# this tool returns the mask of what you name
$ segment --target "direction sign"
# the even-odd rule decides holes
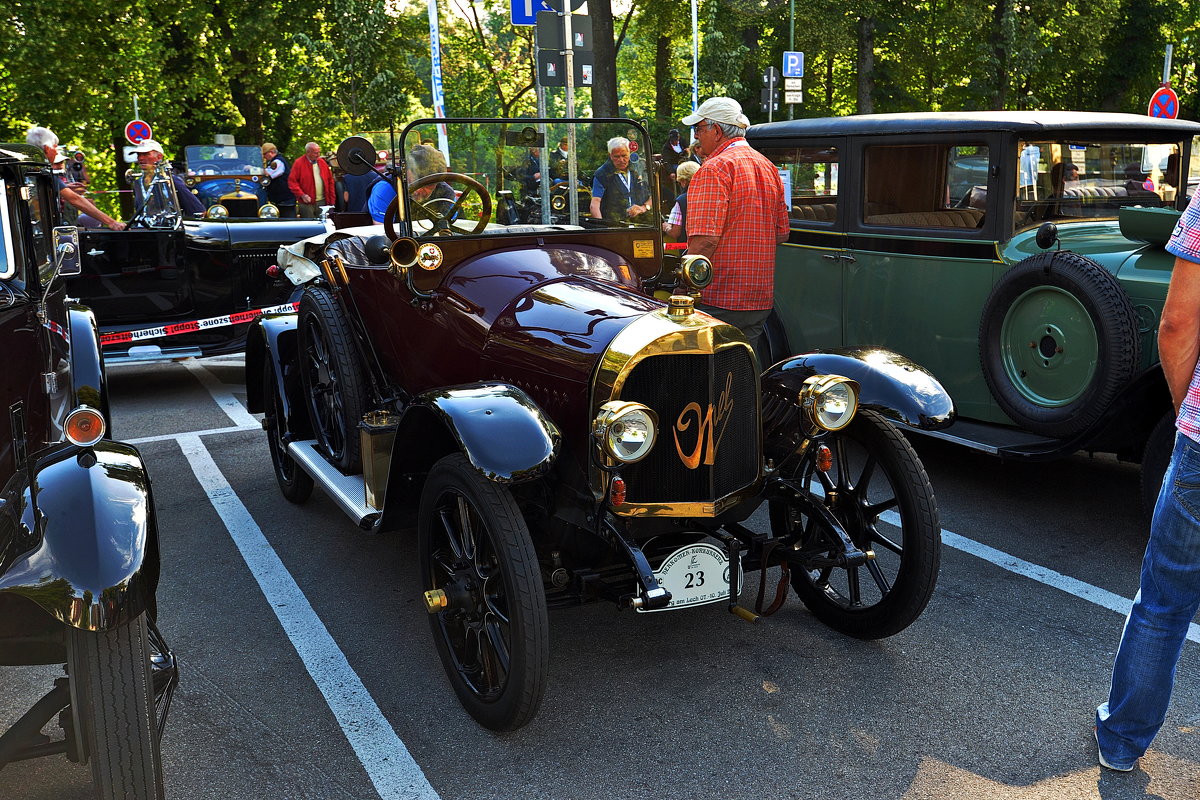
[[[1176,93],[1169,86],[1163,85],[1155,92],[1150,101],[1147,112],[1150,117],[1173,119],[1177,118],[1179,110],[1179,101]]]
[[[783,55],[783,76],[791,78],[802,78],[804,75],[804,53],[800,51],[785,51]]]
[[[531,26],[536,25],[536,19],[538,11],[555,11],[543,0],[510,0],[510,18],[513,25],[522,26]]]
[[[149,124],[139,119],[133,119],[125,127],[125,137],[132,145],[138,145],[144,140],[152,138],[152,130]]]

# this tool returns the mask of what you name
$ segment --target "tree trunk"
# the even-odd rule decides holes
[[[1006,27],[1007,17],[1010,12],[1010,4],[997,2],[993,10],[993,54],[995,59],[996,71],[994,75],[994,85],[992,95],[992,110],[1001,110],[1005,108],[1008,93],[1009,45]]]
[[[616,53],[614,37],[614,27],[611,0],[589,0],[589,9],[592,17],[594,56],[594,83],[592,89],[592,115],[597,118],[610,118],[619,116],[617,92]]]
[[[752,55],[745,62],[742,78],[742,97],[741,102],[744,112],[752,119],[756,119],[756,111],[760,113],[762,122],[767,120],[766,112],[761,112],[761,91],[766,86],[758,69],[756,58]],[[742,29],[742,42],[749,54],[757,54],[762,50],[761,30],[758,26]]]
[[[656,41],[655,78],[655,84],[658,90],[656,96],[655,113],[658,121],[666,123],[672,121],[673,115],[673,77],[671,69],[671,42],[668,36],[659,36]]]
[[[874,112],[873,103],[873,96],[875,87],[874,78],[875,61],[874,56],[874,39],[875,21],[873,17],[859,17],[857,31],[857,114],[869,114]]]

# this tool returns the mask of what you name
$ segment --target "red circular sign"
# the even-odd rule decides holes
[[[629,147],[630,153],[637,152],[638,148],[638,142],[635,141],[631,141]]]
[[[144,121],[136,119],[129,122],[125,127],[125,137],[131,144],[138,145],[144,140],[152,138],[152,130],[150,125]]]
[[[1179,105],[1177,94],[1168,86],[1162,86],[1155,92],[1150,101],[1147,112],[1149,116],[1159,118],[1174,119],[1178,117]]]

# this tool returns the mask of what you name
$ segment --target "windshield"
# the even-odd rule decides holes
[[[529,225],[547,230],[659,229],[653,154],[642,127],[627,120],[483,120],[423,120],[408,127],[398,145],[398,162],[403,164],[408,191],[406,214],[416,235],[433,235],[452,225],[456,232],[492,235],[530,233]]]
[[[186,169],[188,176],[252,176],[264,174],[261,150],[254,146],[193,145],[185,149]]]
[[[1047,220],[1068,220],[1082,218],[1114,218],[1121,206],[1134,205],[1149,207],[1173,206],[1179,191],[1179,165],[1181,148],[1178,143],[1156,144],[1113,142],[1095,143],[1060,141],[1022,141],[1019,151],[1016,225],[1021,228]]]

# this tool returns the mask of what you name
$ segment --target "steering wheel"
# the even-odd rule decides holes
[[[478,234],[483,232],[492,215],[492,201],[486,187],[478,181],[461,173],[446,172],[428,175],[407,186],[415,209],[420,208],[433,223],[436,233],[450,235],[454,234],[467,235],[465,231],[455,229],[451,223],[455,215],[459,213],[472,191],[479,196],[482,206],[479,219],[469,234]],[[451,201],[447,198],[434,198],[424,201],[412,199],[411,195],[413,191],[443,182],[450,184],[458,183],[464,187],[457,201]]]

